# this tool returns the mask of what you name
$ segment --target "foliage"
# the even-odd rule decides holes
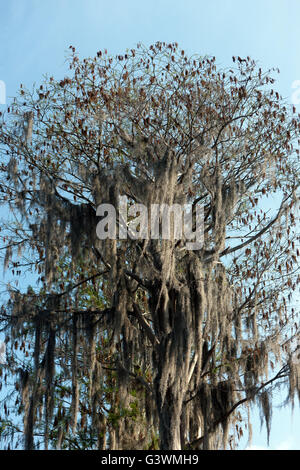
[[[10,300],[2,309],[1,320],[10,350],[6,374],[11,397],[7,397],[0,435],[15,410],[5,442],[16,446],[15,433],[22,435],[24,448],[173,449],[213,449],[234,446],[242,434],[251,401],[259,402],[269,431],[273,384],[288,384],[290,402],[299,391],[299,364],[293,351],[298,332],[297,315],[290,301],[299,281],[297,259],[299,255],[296,212],[299,168],[297,143],[300,120],[272,87],[274,71],[263,72],[250,58],[233,58],[233,69],[217,69],[215,58],[194,56],[190,58],[174,44],[157,43],[147,48],[140,46],[114,58],[100,50],[95,58],[80,60],[71,46],[70,76],[58,81],[50,76],[34,91],[22,89],[2,120],[0,129],[1,169],[1,201],[10,207],[10,217],[3,229],[4,265],[17,277],[30,266],[40,278],[26,293],[9,286]],[[185,239],[99,240],[96,235],[97,205],[108,202],[118,207],[118,195],[126,195],[131,203],[156,204],[201,204],[204,209],[204,247],[195,251],[185,249]],[[13,423],[20,421],[15,414],[24,418],[16,431]]]

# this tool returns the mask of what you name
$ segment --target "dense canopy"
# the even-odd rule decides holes
[[[292,302],[299,282],[297,216],[300,118],[273,88],[275,70],[264,72],[249,58],[233,57],[233,68],[223,70],[212,57],[188,56],[174,44],[157,43],[149,48],[140,46],[114,58],[100,50],[95,58],[79,59],[74,48],[70,47],[69,75],[61,80],[46,77],[41,85],[31,91],[23,88],[1,120],[0,135],[1,167],[0,199],[9,210],[2,232],[4,266],[19,280],[19,288],[11,282],[8,288],[9,300],[1,309],[1,328],[6,332],[7,364],[0,367],[6,395],[1,417],[1,445],[16,447],[19,442],[27,449],[206,449],[235,448],[246,427],[251,434],[249,415],[251,402],[259,403],[269,433],[273,387],[286,384],[290,403],[300,392],[297,313]],[[199,250],[187,250],[184,239],[98,239],[96,207],[106,202],[118,207],[119,195],[126,196],[130,204],[202,205],[204,244]],[[24,287],[30,268],[35,274],[35,281]]]

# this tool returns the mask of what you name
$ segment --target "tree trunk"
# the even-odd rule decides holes
[[[181,438],[180,431],[181,417],[182,407],[182,400],[179,396],[174,396],[174,390],[171,389],[174,387],[169,387],[169,389],[167,390],[164,402],[162,404],[161,395],[158,399],[158,402],[160,402],[159,411],[159,424],[161,444],[161,450],[181,450],[182,448]]]
[[[156,401],[159,420],[159,424],[161,447],[162,450],[181,450],[183,444],[181,441],[181,420],[183,404],[188,386],[188,374],[191,352],[190,331],[189,316],[184,308],[184,302],[182,297],[182,293],[173,288],[168,290],[168,305],[166,308],[165,298],[161,298],[160,308],[156,310],[156,333],[161,342],[157,347],[154,357],[157,373],[155,380],[155,387]]]

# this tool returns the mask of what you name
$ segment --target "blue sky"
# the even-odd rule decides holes
[[[300,112],[300,6],[300,0],[254,0],[247,2],[239,0],[155,0],[148,2],[137,0],[13,0],[6,1],[0,0],[0,89],[5,82],[7,99],[14,96],[20,83],[30,87],[34,82],[38,83],[46,72],[59,78],[67,73],[65,59],[69,45],[75,46],[81,57],[94,56],[98,50],[107,48],[110,54],[122,53],[127,48],[132,48],[140,41],[147,45],[157,41],[176,42],[189,53],[208,54],[216,56],[217,63],[224,66],[230,65],[232,55],[249,56],[260,62],[262,68],[279,67],[281,72],[277,80],[276,89],[291,102],[293,93]],[[296,405],[292,422],[289,409],[274,410],[270,444],[270,448],[300,449],[300,408]],[[257,447],[266,447],[266,434],[263,430],[260,434],[259,419],[254,419],[253,445]],[[5,106],[0,104],[0,110]]]

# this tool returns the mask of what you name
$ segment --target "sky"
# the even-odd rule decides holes
[[[107,49],[110,54],[123,54],[126,48],[134,48],[139,41],[148,46],[156,41],[175,42],[189,54],[214,55],[218,65],[227,66],[231,64],[233,55],[255,59],[263,69],[278,66],[280,73],[274,86],[282,96],[295,105],[300,113],[300,0],[252,0],[248,2],[237,0],[153,0],[149,2],[135,0],[0,0],[0,112],[15,94],[21,83],[29,87],[41,81],[44,74],[53,75],[56,79],[64,77],[67,73],[66,59],[70,45],[74,46],[81,57],[94,56],[98,50]],[[292,421],[290,409],[274,409],[269,449],[300,449],[300,407],[296,404]],[[266,448],[266,433],[263,427],[261,432],[257,412],[254,420],[252,449]],[[244,439],[241,449],[247,445]]]

